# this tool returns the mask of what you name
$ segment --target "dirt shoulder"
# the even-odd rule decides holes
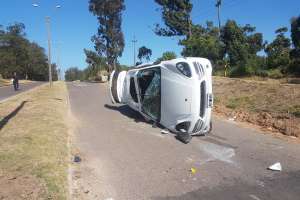
[[[68,109],[67,100],[67,90],[64,82],[56,82],[51,90],[47,84],[30,91],[16,96],[7,101],[0,103],[0,199],[66,199],[68,191],[67,188],[68,157],[69,159],[67,118],[66,117]]]
[[[261,81],[238,79],[219,77],[213,77],[214,101],[214,112],[219,115],[226,117],[232,120],[247,122],[257,125],[267,130],[279,132],[285,135],[300,137],[300,84],[282,84],[277,81]]]

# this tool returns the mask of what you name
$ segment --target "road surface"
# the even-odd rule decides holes
[[[161,134],[159,128],[154,128],[149,124],[143,121],[139,115],[126,106],[122,105],[112,105],[108,97],[107,85],[84,83],[69,83],[68,87],[72,114],[75,119],[74,139],[76,152],[82,159],[81,163],[74,164],[73,175],[73,198],[84,199],[139,200],[143,199],[164,200],[174,200],[181,199],[188,200],[211,199],[238,199],[259,200],[272,199],[285,200],[289,199],[298,200],[300,196],[300,142],[283,140],[267,134],[263,134],[253,129],[242,127],[233,122],[218,119],[214,119],[214,127],[213,132],[210,136],[202,137],[194,137],[190,144],[184,144],[174,138],[174,134]],[[271,171],[266,168],[276,162],[280,162],[284,169],[280,172]],[[197,169],[195,175],[190,172],[191,168]]]
[[[19,85],[19,89],[18,91],[14,91],[13,86],[6,86],[0,87],[0,101],[1,101],[7,98],[15,95],[20,93],[31,89],[37,86],[39,86],[45,83],[43,82],[34,82],[30,83],[22,84]]]

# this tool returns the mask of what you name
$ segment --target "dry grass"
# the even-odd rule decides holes
[[[300,136],[300,84],[282,84],[278,81],[274,80],[263,81],[227,78],[221,77],[214,77],[214,81],[215,111],[230,117],[235,116],[240,120],[250,122],[270,129],[274,129],[288,135]]]
[[[11,85],[11,81],[7,79],[1,79],[0,77],[0,88],[2,86]]]
[[[68,132],[66,122],[67,105],[66,100],[67,89],[63,82],[53,84],[55,85],[50,90],[47,84],[30,92],[19,95],[10,100],[0,104],[0,183],[7,181],[7,177],[14,177],[15,185],[16,189],[20,187],[21,182],[24,177],[30,177],[34,183],[38,180],[39,184],[33,184],[37,187],[41,187],[37,194],[34,192],[26,199],[30,199],[37,195],[42,198],[57,199],[66,199],[67,189],[68,150]],[[30,187],[21,191],[15,191],[13,192],[24,196],[27,190],[31,190]],[[4,191],[0,189],[0,200],[2,195]],[[12,199],[18,199],[14,195]]]

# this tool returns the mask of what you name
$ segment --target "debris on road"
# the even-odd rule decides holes
[[[190,171],[194,176],[196,174],[197,170],[196,168],[192,167],[190,170]]]
[[[268,167],[269,170],[276,171],[282,171],[282,167],[280,163],[278,162]]]
[[[162,131],[161,129],[161,134],[168,134],[170,132],[168,130],[164,129]]]
[[[73,162],[74,161],[76,163],[82,162],[81,161],[81,160],[80,156],[76,155],[75,154]]]

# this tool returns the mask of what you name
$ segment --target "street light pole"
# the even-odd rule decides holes
[[[49,82],[51,88],[52,86],[52,73],[51,58],[51,37],[50,22],[50,17],[48,16],[46,16],[46,22],[48,43],[48,62],[49,78]]]
[[[134,65],[133,66],[137,65],[136,64],[136,45],[137,41],[134,35],[133,41],[132,39],[134,50]]]
[[[51,57],[51,37],[50,20],[50,16],[46,16],[45,21],[47,29],[48,48],[48,65],[49,75],[48,73],[49,79],[49,84],[51,88],[52,86],[52,74]],[[35,7],[39,7],[39,4],[35,3],[33,3],[32,6]],[[58,9],[62,7],[60,5],[56,5],[55,8]]]
[[[215,6],[217,7],[218,11],[218,18],[219,32],[219,37],[221,33],[220,34],[221,30],[221,24],[220,13],[220,9],[222,2],[222,0],[217,0],[217,2]]]

